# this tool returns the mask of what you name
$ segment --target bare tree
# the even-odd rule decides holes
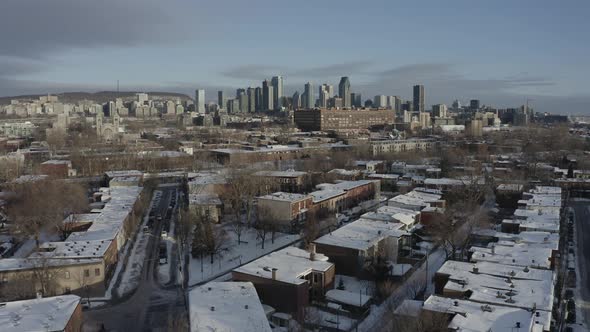
[[[46,228],[60,233],[64,238],[73,224],[64,224],[65,217],[70,214],[84,212],[88,207],[88,200],[86,195],[86,191],[82,186],[61,181],[57,181],[42,180],[13,185],[9,188],[15,193],[15,198],[11,201],[7,208],[7,214],[14,222],[16,226],[16,231],[26,236],[30,236],[35,238],[38,244],[41,231]]]
[[[210,262],[213,263],[214,257],[222,252],[227,244],[228,238],[225,232],[222,228],[215,225],[208,219],[208,217],[197,214],[196,216],[194,232],[192,243],[192,251],[193,257],[202,254],[206,254],[210,255]]]

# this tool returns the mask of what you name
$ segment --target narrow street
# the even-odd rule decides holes
[[[163,217],[162,221],[155,223],[147,248],[141,280],[135,292],[127,299],[120,303],[90,310],[84,312],[86,327],[98,330],[102,323],[108,331],[167,331],[168,327],[176,317],[184,312],[184,297],[180,287],[169,287],[163,288],[156,279],[159,260],[159,251],[160,233],[164,225],[168,220],[167,212],[171,197],[177,187],[158,188],[163,192],[159,205],[154,209]]]
[[[590,277],[588,274],[590,270],[590,201],[573,201],[570,206],[574,209],[575,215],[576,238],[577,248],[577,260],[578,262],[576,274],[578,279],[578,288],[581,298],[576,301],[576,306],[579,307],[584,317],[577,317],[577,323],[584,319],[586,323],[590,323]]]

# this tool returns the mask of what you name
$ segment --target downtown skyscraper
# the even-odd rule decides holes
[[[195,101],[194,99],[195,112],[199,113],[200,114],[204,114],[205,112],[205,90],[201,89],[197,89],[195,92]]]
[[[274,96],[274,90],[273,86],[269,84],[268,80],[264,80],[262,84],[262,96],[263,100],[262,101],[263,111],[267,111],[274,110],[273,98]]]
[[[328,84],[322,84],[319,88],[319,99],[318,106],[321,108],[327,108],[329,99],[332,98],[333,90],[333,86]]]
[[[311,109],[315,107],[315,97],[312,83],[309,82],[305,84],[304,88],[304,92],[302,100],[303,102],[303,107],[307,109]]]
[[[271,84],[273,88],[273,103],[274,109],[278,110],[283,105],[282,100],[284,96],[283,93],[283,80],[282,76],[275,76],[271,78]]]
[[[425,98],[424,87],[423,85],[415,85],[413,88],[413,103],[414,111],[416,112],[420,112],[420,113],[425,111],[425,106],[424,108],[425,102],[424,103]]]
[[[350,109],[351,107],[351,87],[350,82],[348,77],[342,77],[339,84],[339,97],[342,98],[342,107],[346,109]]]

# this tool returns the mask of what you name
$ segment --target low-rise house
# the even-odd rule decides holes
[[[280,191],[284,192],[297,193],[306,191],[311,187],[311,182],[310,175],[306,172],[290,170],[286,171],[261,171],[254,173],[255,176],[262,177],[266,179],[271,179],[280,189]]]
[[[61,179],[70,177],[76,175],[76,170],[72,168],[72,164],[70,160],[49,160],[44,162],[39,165],[39,173],[47,175],[52,178],[61,178]]]
[[[386,262],[396,263],[399,253],[399,249],[403,243],[405,237],[410,235],[406,232],[401,230],[404,224],[365,219],[361,218],[329,233],[319,238],[314,241],[318,252],[330,257],[330,260],[337,266],[339,274],[361,277],[371,278],[370,269],[378,264],[386,264]]]
[[[322,299],[326,291],[334,287],[335,265],[328,261],[328,257],[315,252],[313,248],[310,252],[294,247],[288,247],[269,254],[233,270],[231,278],[235,281],[245,281],[253,283],[262,302],[273,307],[278,311],[302,318],[304,314],[304,308],[315,299]]]
[[[313,202],[312,196],[300,194],[280,192],[276,192],[268,195],[262,196],[257,198],[257,204],[258,218],[262,220],[268,219],[277,225],[279,229],[288,230],[294,229],[303,224],[307,218],[307,214],[310,208],[312,208]]]
[[[222,213],[223,205],[218,195],[214,194],[206,194],[189,194],[189,208],[199,215],[203,215],[209,220],[215,223],[221,222]]]
[[[549,313],[537,311],[533,312],[518,308],[489,304],[485,304],[459,299],[453,299],[432,295],[423,304],[422,310],[426,312],[440,313],[447,314],[448,330],[463,331],[487,331],[502,332],[525,331],[529,332],[540,331],[545,331],[543,322],[547,321]]]
[[[101,198],[106,205],[97,213],[76,215],[70,218],[84,230],[72,232],[64,242],[49,242],[41,244],[38,251],[25,258],[0,259],[0,294],[8,300],[31,296],[40,290],[44,295],[55,295],[66,294],[71,292],[86,296],[100,296],[105,292],[118,260],[118,255],[137,228],[142,216],[139,203],[142,191],[142,187],[121,186],[123,187],[101,188]],[[23,281],[27,287],[23,288]]]
[[[438,207],[445,208],[445,202],[442,198],[442,194],[436,190],[419,188],[415,188],[414,190],[405,194],[396,196],[388,200],[388,205],[391,206],[398,207],[411,210],[420,211],[427,207]]]
[[[39,297],[34,299],[0,303],[0,322],[1,330],[5,332],[23,332],[40,331],[63,332],[82,332],[83,317],[80,297],[73,295],[58,296],[43,298]]]
[[[203,331],[232,331],[255,332],[271,332],[271,328],[267,319],[266,315],[255,288],[251,282],[211,282],[201,286],[190,290],[188,296],[188,303],[190,331],[196,332]]]
[[[434,278],[435,286],[435,294],[456,299],[464,299],[483,304],[495,305],[525,309],[531,311],[540,311],[545,319],[539,323],[549,330],[551,323],[551,315],[554,299],[554,287],[555,279],[552,271],[540,269],[485,262],[472,263],[453,261],[447,261],[436,273]]]

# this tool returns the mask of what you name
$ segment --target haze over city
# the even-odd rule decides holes
[[[0,332],[113,332],[588,332],[590,325],[590,92],[589,1],[401,1],[139,0],[0,0]]]
[[[349,76],[357,91],[366,96],[381,94],[411,97],[411,84],[426,85],[426,104],[451,103],[455,98],[465,103],[474,98],[485,104],[506,107],[523,103],[528,97],[538,111],[567,114],[586,112],[590,97],[586,84],[590,71],[590,45],[584,41],[590,28],[587,18],[590,4],[586,1],[500,1],[484,2],[462,1],[422,1],[411,4],[394,1],[362,1],[282,2],[261,0],[197,2],[193,1],[113,0],[87,3],[71,0],[35,1],[6,0],[1,4],[0,19],[0,96],[84,91],[114,90],[118,79],[123,91],[171,91],[191,95],[196,86],[207,91],[228,90],[255,84],[272,75],[282,75],[285,79],[285,92],[289,95],[302,88],[305,82],[336,84],[340,76]],[[216,99],[211,93],[206,101]]]

